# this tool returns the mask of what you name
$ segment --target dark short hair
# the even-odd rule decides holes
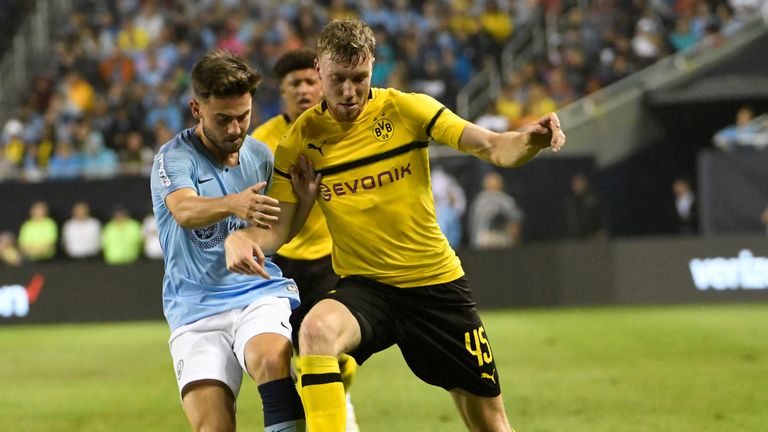
[[[282,80],[286,75],[297,70],[314,69],[314,63],[316,56],[315,51],[306,47],[301,47],[287,52],[280,57],[274,65],[273,70],[278,79]]]
[[[331,60],[346,65],[355,65],[368,58],[373,58],[375,50],[375,38],[372,30],[367,24],[357,19],[346,18],[344,19],[335,19],[326,25],[322,30],[318,38],[317,47],[317,53],[318,57],[327,52],[331,54]]]
[[[211,97],[226,97],[239,96],[248,93],[253,95],[263,79],[259,72],[250,68],[242,58],[226,50],[217,49],[209,52],[194,65],[191,75],[192,86],[195,97],[205,101]]]

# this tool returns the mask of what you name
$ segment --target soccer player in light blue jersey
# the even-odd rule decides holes
[[[247,135],[251,114],[253,95],[262,78],[238,57],[218,49],[206,54],[192,69],[193,98],[190,102],[191,113],[198,121],[197,126],[182,131],[160,149],[154,160],[151,182],[152,201],[164,254],[163,306],[171,331],[169,342],[184,410],[193,430],[235,431],[235,401],[240,388],[243,369],[256,382],[263,402],[265,431],[304,431],[304,415],[301,403],[290,375],[291,341],[290,313],[300,300],[294,280],[282,277],[280,269],[261,253],[253,257],[264,268],[258,275],[245,275],[229,272],[225,264],[224,240],[230,232],[249,226],[270,227],[280,212],[277,202],[263,193],[271,181],[274,157],[268,147]],[[302,200],[295,210],[305,218],[313,204],[319,181],[307,165],[302,163],[303,170],[293,170],[295,187]]]

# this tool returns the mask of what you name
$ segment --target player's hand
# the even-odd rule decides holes
[[[280,209],[278,206],[279,202],[275,199],[261,193],[266,186],[267,182],[260,182],[237,194],[232,195],[232,200],[233,214],[252,225],[264,229],[271,229],[271,223],[277,222]]]
[[[227,269],[233,272],[246,275],[257,275],[269,279],[270,277],[264,268],[265,256],[258,244],[241,231],[239,230],[233,232],[226,238],[224,243]]]
[[[291,167],[290,172],[293,189],[301,201],[315,201],[319,190],[319,186],[322,176],[315,172],[313,164],[303,153],[299,157],[298,164]]]
[[[566,143],[566,137],[561,128],[560,120],[556,114],[553,112],[542,117],[535,122],[525,127],[524,132],[531,134],[531,143],[538,148],[544,148],[551,147],[554,152],[560,151]]]

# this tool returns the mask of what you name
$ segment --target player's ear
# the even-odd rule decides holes
[[[314,66],[317,72],[319,77],[322,78],[320,72],[320,66],[318,58],[315,58],[314,61]]]
[[[200,108],[199,104],[196,99],[191,99],[189,103],[189,106],[193,116],[196,120],[200,120],[201,115],[200,112]]]

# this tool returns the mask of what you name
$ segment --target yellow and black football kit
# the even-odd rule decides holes
[[[296,202],[288,173],[302,153],[312,162],[316,170],[323,175],[318,202],[326,218],[333,241],[333,268],[343,278],[327,296],[344,304],[358,321],[362,335],[361,343],[351,354],[360,364],[372,354],[396,343],[416,375],[425,381],[448,389],[459,388],[481,396],[499,395],[498,377],[488,343],[459,260],[437,224],[430,182],[428,144],[431,139],[455,148],[467,123],[430,96],[402,92],[392,89],[372,89],[363,112],[353,122],[337,122],[323,103],[305,112],[286,134],[276,150],[274,183],[270,195],[281,201]],[[474,335],[482,333],[482,340],[476,344]],[[467,335],[471,335],[472,346],[467,344]],[[411,343],[428,340],[433,343]],[[419,310],[426,312],[419,318]]]
[[[371,97],[363,111],[354,122],[340,123],[334,120],[323,103],[307,111],[297,119],[278,147],[275,156],[275,177],[270,195],[281,201],[297,202],[288,173],[300,154],[305,154],[323,176],[318,201],[326,218],[333,240],[333,267],[340,276],[358,275],[403,288],[448,282],[458,278],[464,274],[458,258],[441,232],[437,223],[430,183],[428,148],[429,138],[456,148],[466,122],[445,108],[433,98],[420,94],[406,94],[393,89],[372,89]]]
[[[298,352],[300,341],[298,335],[301,321],[314,303],[321,298],[334,287],[339,278],[332,269],[331,254],[331,238],[322,212],[316,204],[311,211],[305,224],[293,239],[281,247],[273,257],[273,261],[282,270],[284,277],[293,278],[299,289],[301,304],[293,311],[290,319],[293,330],[293,340]],[[255,129],[250,135],[255,138],[265,143],[274,153],[280,140],[290,128],[291,124],[289,117],[285,114],[280,114],[272,118]],[[348,373],[353,374],[353,370]]]

